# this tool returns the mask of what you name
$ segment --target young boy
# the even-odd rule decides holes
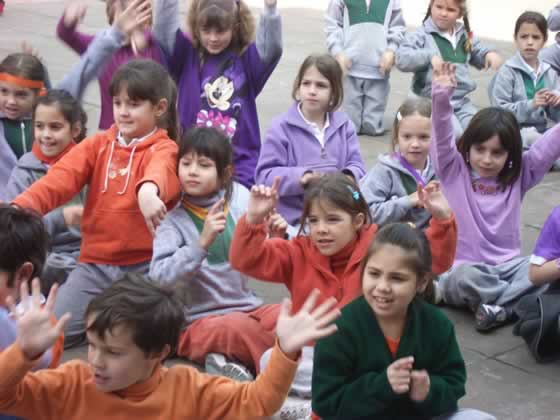
[[[125,274],[122,278],[92,300],[85,313],[89,346],[88,363],[73,360],[57,369],[33,373],[28,373],[35,361],[56,340],[70,316],[66,314],[53,326],[49,321],[57,289],[55,284],[43,309],[39,304],[39,282],[34,280],[32,297],[28,296],[27,284],[22,285],[21,293],[23,301],[31,303],[23,314],[17,314],[17,341],[0,355],[0,411],[37,420],[46,419],[84,420],[93,419],[191,419],[195,420],[251,419],[273,415],[281,406],[288,392],[295,373],[301,348],[308,342],[333,333],[337,329],[331,322],[340,315],[338,309],[332,309],[337,302],[332,298],[315,308],[318,291],[314,291],[297,314],[289,315],[291,304],[287,299],[283,302],[277,325],[278,340],[269,363],[266,368],[254,382],[235,382],[228,378],[206,375],[188,366],[162,367],[162,361],[174,352],[184,320],[183,303],[172,291],[153,284],[137,274]],[[12,298],[9,306],[14,309]]]
[[[5,304],[7,297],[11,297],[12,301],[18,301],[20,285],[25,284],[42,271],[46,257],[49,239],[41,217],[33,212],[18,209],[4,204],[0,204],[0,353],[16,341],[16,324]],[[51,346],[47,347],[43,353],[34,364],[33,369],[39,369],[57,366],[63,349],[63,339],[61,335]],[[0,420],[7,420],[8,417],[3,416],[4,411],[0,408]]]

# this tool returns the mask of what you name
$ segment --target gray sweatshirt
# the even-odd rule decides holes
[[[381,225],[396,222],[411,222],[421,229],[427,228],[431,216],[425,209],[412,207],[408,196],[416,191],[416,180],[393,154],[384,154],[379,156],[379,161],[360,181],[360,189],[369,207],[374,223]],[[427,183],[436,178],[432,165],[428,159],[427,176],[423,179]]]
[[[261,305],[262,301],[248,287],[248,277],[231,268],[229,261],[229,249],[232,233],[239,217],[247,210],[249,191],[240,184],[234,184],[234,192],[230,203],[227,227],[222,235],[226,238],[221,252],[209,252],[201,248],[198,243],[200,232],[193,218],[180,203],[166,217],[157,230],[153,248],[153,255],[150,267],[150,278],[158,283],[175,285],[183,296],[185,301],[185,317],[188,324],[200,318],[211,315],[218,315],[235,311],[250,311]],[[223,194],[217,194],[208,200],[190,199],[193,204],[209,209]]]
[[[472,39],[472,52],[465,52],[464,43],[467,38],[466,30],[461,23],[456,32],[458,41],[456,50],[434,24],[431,18],[428,18],[419,29],[406,35],[404,40],[398,48],[396,56],[396,66],[401,72],[414,72],[412,89],[414,93],[420,96],[431,98],[432,73],[431,60],[433,56],[438,55],[445,61],[451,61],[457,66],[456,71],[457,86],[454,91],[452,101],[454,108],[460,107],[464,99],[468,94],[476,89],[476,84],[470,74],[469,65],[481,69],[485,66],[485,55],[492,50],[483,46],[477,38]]]
[[[560,3],[558,3],[550,12],[548,18],[548,29],[551,31],[560,31]],[[560,44],[560,32],[556,34],[556,38],[555,38],[557,43]]]
[[[80,250],[81,242],[81,234],[79,228],[66,226],[63,215],[64,206],[56,209],[46,214],[43,218],[48,232],[51,239],[51,252],[56,253],[73,253]],[[6,188],[7,194],[7,200],[11,201],[48,172],[48,166],[40,161],[32,152],[28,152],[19,159],[11,175]],[[65,205],[83,205],[85,198],[85,194],[80,194]]]
[[[387,1],[373,0],[331,0],[326,14],[326,24],[327,46],[330,53],[335,56],[342,53],[352,61],[352,65],[348,73],[350,76],[369,79],[383,79],[387,76],[380,71],[379,66],[381,55],[388,49],[396,51],[403,39],[406,30],[400,0],[391,0]]]
[[[526,84],[526,80],[533,80],[521,56],[518,53],[504,63],[492,80],[489,86],[489,95],[492,105],[501,107],[514,113],[518,121],[522,127],[534,127],[541,133],[547,130],[548,118],[555,122],[560,122],[560,107],[545,107],[533,108],[533,100],[528,98]],[[537,85],[544,82],[543,87],[552,90],[560,88],[558,75],[548,63],[541,62],[543,71],[539,78]]]

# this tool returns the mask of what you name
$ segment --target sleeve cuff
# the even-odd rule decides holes
[[[529,260],[530,264],[540,266],[544,265],[547,261],[545,258],[532,254]]]

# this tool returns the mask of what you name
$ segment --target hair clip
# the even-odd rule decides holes
[[[403,118],[401,113],[399,112],[401,111],[397,111],[396,116],[397,121],[400,121],[398,122],[402,121],[402,117]]]
[[[351,193],[354,200],[357,201],[359,200],[360,196],[360,195],[359,191],[353,189],[352,187],[348,185],[347,187]]]

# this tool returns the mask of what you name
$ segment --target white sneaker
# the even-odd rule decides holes
[[[227,360],[223,354],[211,353],[206,356],[205,363],[205,369],[208,374],[223,376],[242,382],[252,381],[254,377],[250,371],[244,366],[240,364]]]
[[[307,420],[311,418],[311,413],[312,413],[310,400],[306,400],[291,398],[287,398],[284,404],[278,413],[277,417],[282,420]]]

